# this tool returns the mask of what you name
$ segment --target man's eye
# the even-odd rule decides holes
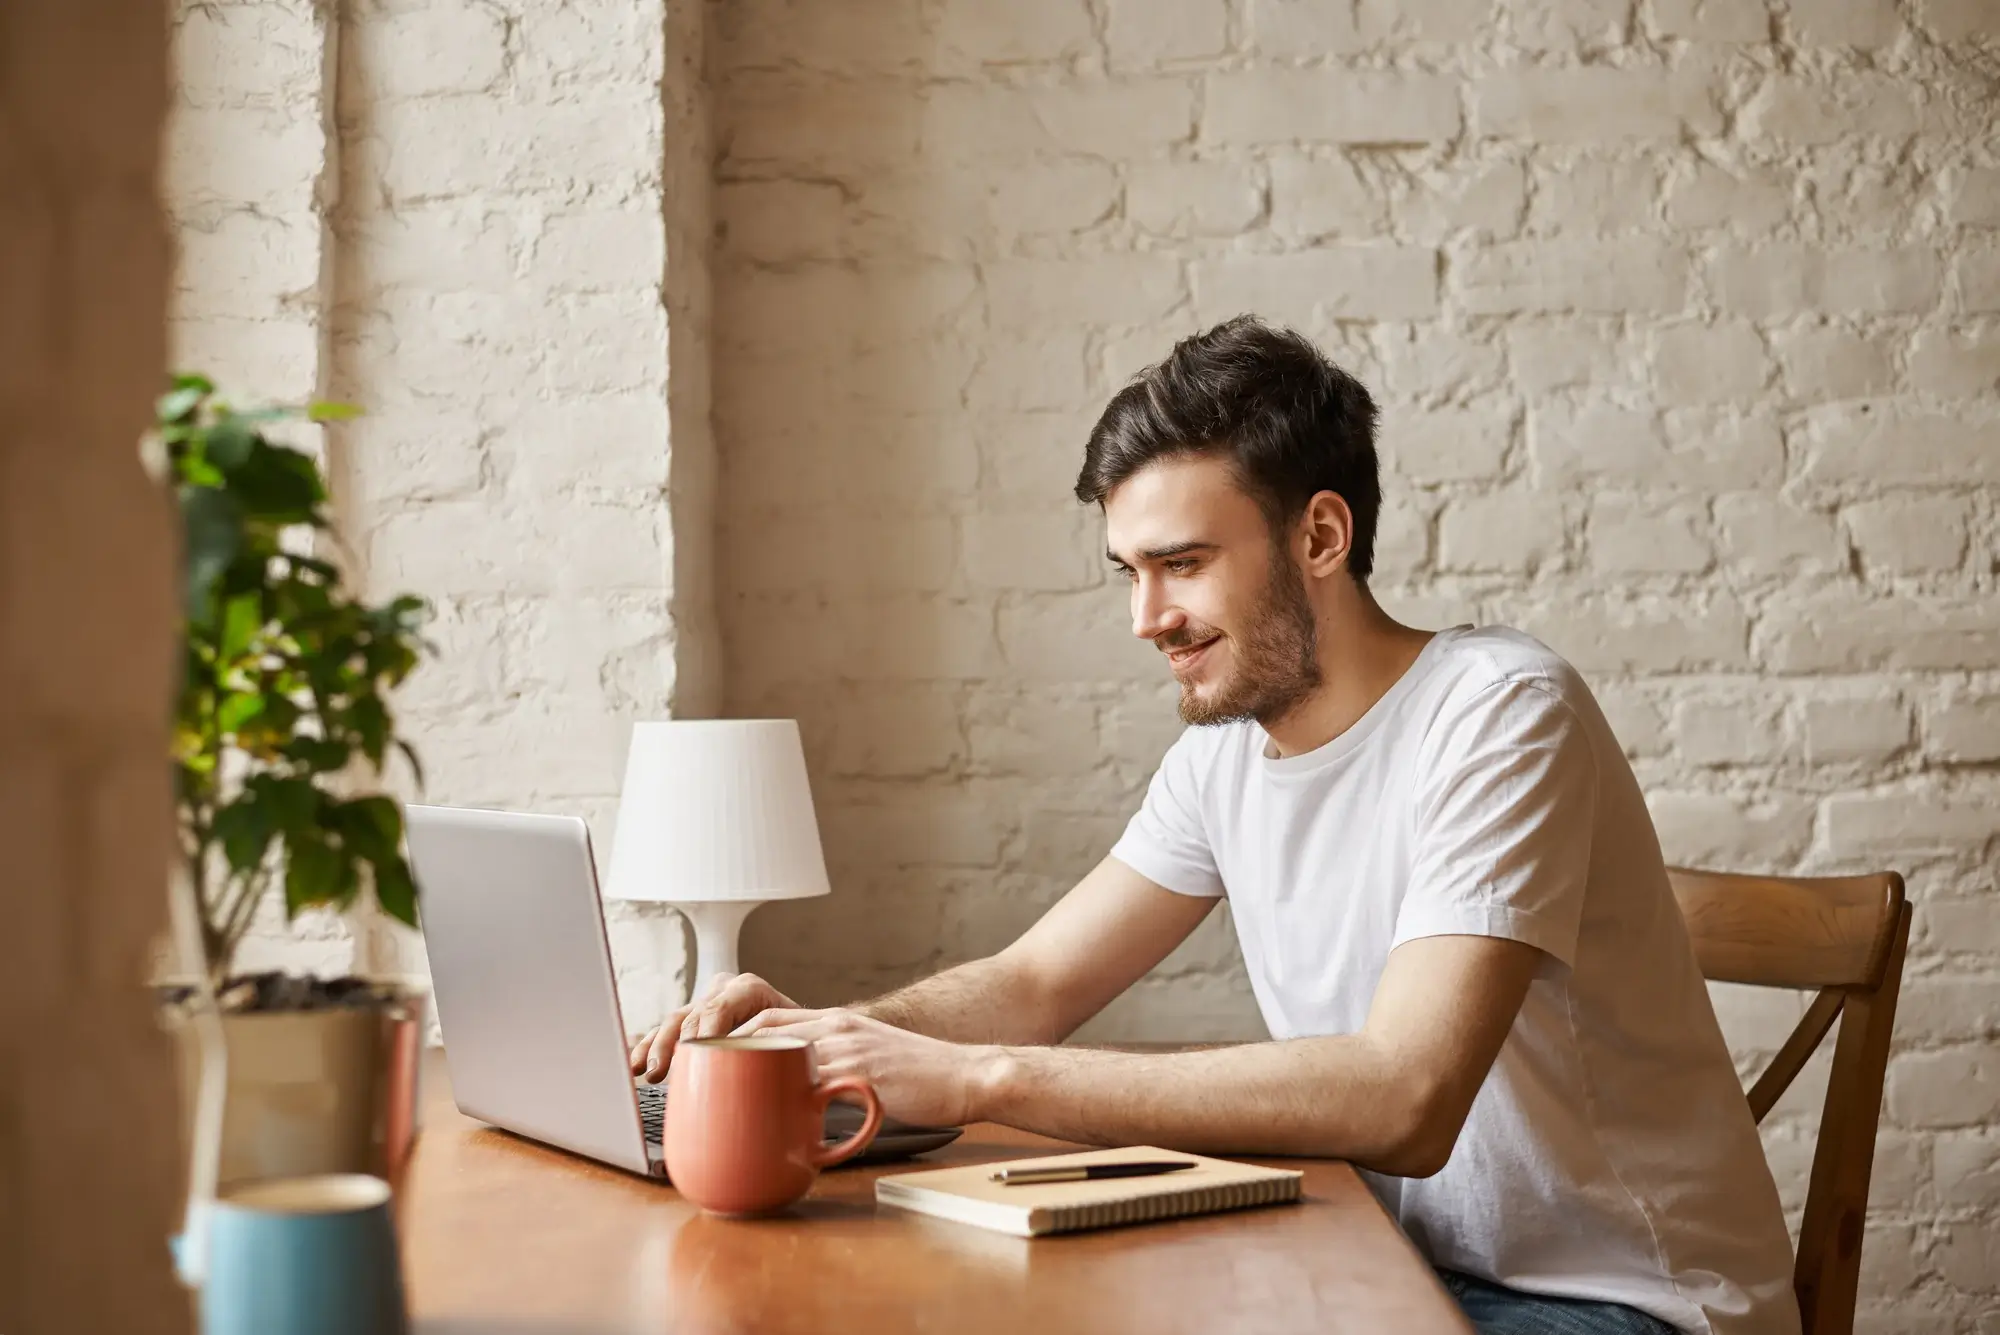
[[[1170,574],[1181,575],[1192,572],[1195,568],[1197,563],[1191,559],[1178,559],[1165,562],[1164,567]]]
[[[1137,573],[1132,567],[1116,567],[1116,573],[1118,577],[1123,579],[1129,583],[1136,582],[1137,577]]]

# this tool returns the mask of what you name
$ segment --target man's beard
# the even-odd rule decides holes
[[[1183,684],[1178,710],[1183,722],[1193,727],[1251,720],[1266,724],[1282,717],[1321,684],[1315,618],[1300,573],[1285,552],[1273,552],[1272,577],[1242,636],[1228,636],[1233,670],[1212,694],[1201,697],[1193,684]],[[1218,635],[1212,627],[1191,624],[1155,641],[1161,649],[1176,650],[1199,644]]]

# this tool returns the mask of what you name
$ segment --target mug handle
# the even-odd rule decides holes
[[[858,1075],[838,1078],[818,1086],[815,1092],[816,1104],[822,1119],[826,1108],[835,1095],[846,1092],[860,1094],[865,1105],[866,1112],[863,1124],[853,1135],[833,1146],[823,1146],[813,1152],[812,1163],[817,1168],[829,1167],[847,1160],[867,1147],[880,1128],[882,1114],[878,1098],[869,1083]]]

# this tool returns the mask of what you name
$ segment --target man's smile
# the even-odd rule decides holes
[[[1195,664],[1208,649],[1220,641],[1223,636],[1217,635],[1196,644],[1175,649],[1164,650],[1174,671],[1178,672]]]

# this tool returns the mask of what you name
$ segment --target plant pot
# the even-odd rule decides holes
[[[227,1088],[218,1181],[222,1187],[253,1180],[341,1173],[372,1173],[396,1187],[414,1139],[422,1011],[419,997],[401,996],[381,1004],[310,1010],[229,1012],[222,1017],[227,1050]],[[165,1014],[178,1049],[183,1132],[191,1136],[200,1053],[191,1023],[171,1005]]]

